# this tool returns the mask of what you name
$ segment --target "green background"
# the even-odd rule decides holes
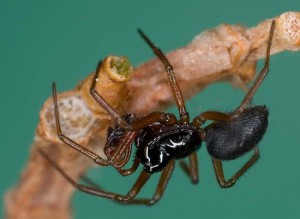
[[[2,198],[7,189],[17,183],[23,167],[28,159],[29,147],[32,142],[39,115],[39,111],[46,98],[51,95],[51,81],[57,81],[60,91],[70,89],[94,69],[98,60],[110,54],[128,56],[135,66],[153,57],[151,52],[135,31],[139,26],[166,52],[187,44],[196,35],[205,29],[214,27],[222,23],[241,24],[252,27],[264,19],[273,17],[287,11],[299,11],[300,2],[295,0],[275,0],[243,1],[239,0],[215,1],[124,1],[6,1],[2,0],[0,4],[0,92],[1,108],[0,143],[0,171],[1,175],[0,190]],[[200,183],[194,187],[177,166],[164,196],[158,204],[152,207],[119,205],[107,200],[76,192],[73,200],[74,218],[144,218],[210,218],[300,218],[300,182],[299,157],[300,151],[299,128],[299,84],[300,74],[299,65],[300,57],[299,53],[285,52],[271,57],[271,72],[255,97],[254,104],[266,104],[270,110],[270,127],[261,144],[261,158],[257,164],[239,180],[233,188],[225,190],[220,188],[216,182],[211,162],[204,145],[199,152]],[[243,96],[243,92],[233,89],[229,84],[215,84],[188,102],[188,108],[192,115],[209,109],[232,110],[238,105]],[[115,173],[111,168],[98,168],[88,174],[107,189],[125,193],[137,176],[124,178]],[[248,156],[226,164],[228,176],[234,172]],[[157,176],[147,184],[141,195],[151,195],[156,185]],[[2,204],[1,215],[4,211]]]

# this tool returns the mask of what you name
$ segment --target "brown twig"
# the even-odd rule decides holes
[[[245,84],[253,79],[255,72],[256,59],[265,58],[266,45],[271,20],[267,20],[250,29],[235,25],[223,25],[200,34],[188,45],[166,55],[174,66],[175,72],[185,97],[190,97],[211,83],[222,80],[231,81],[234,85],[244,88]],[[22,175],[19,185],[8,192],[5,199],[6,209],[6,217],[10,219],[61,218],[71,218],[70,200],[74,189],[58,174],[49,165],[37,152],[37,146],[45,151],[71,176],[76,179],[93,164],[82,155],[62,144],[57,137],[53,113],[53,101],[50,97],[45,103],[40,113],[40,121],[31,151],[31,155]],[[173,103],[173,99],[168,84],[167,78],[162,64],[156,58],[136,68],[131,79],[130,67],[126,68],[127,75],[123,77],[119,74],[122,69],[118,68],[118,64],[114,62],[120,58],[108,57],[100,75],[97,89],[116,110],[121,113],[132,112],[141,115],[154,111],[163,109]],[[81,144],[96,152],[104,158],[103,147],[105,143],[107,126],[111,125],[111,119],[107,113],[91,99],[89,91],[91,75],[73,90],[59,94],[59,103],[63,132]],[[276,28],[271,53],[275,53],[285,50],[291,50],[295,51],[300,49],[300,12],[287,12],[276,18]]]

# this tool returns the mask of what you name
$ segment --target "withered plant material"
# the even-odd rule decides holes
[[[267,20],[254,27],[248,29],[242,26],[225,24],[200,34],[187,46],[168,53],[167,56],[174,67],[176,75],[185,97],[190,97],[208,85],[217,81],[226,80],[239,87],[246,89],[245,84],[253,79],[255,72],[256,60],[264,58],[266,53],[266,45],[269,34],[271,20]],[[79,153],[60,142],[57,136],[53,110],[52,96],[45,103],[40,113],[40,120],[31,150],[31,155],[20,180],[19,184],[8,192],[5,198],[6,212],[6,217],[10,219],[29,219],[41,218],[46,219],[50,218],[65,219],[71,218],[70,200],[74,190],[36,151],[37,146],[47,152],[73,179],[78,179],[88,168],[92,166],[92,162]],[[136,68],[133,75],[131,67],[127,59],[116,57],[108,57],[103,62],[96,89],[121,114],[132,112],[140,116],[153,111],[162,110],[174,102],[169,88],[166,74],[163,66],[159,60],[154,59]],[[93,75],[91,74],[73,90],[58,94],[60,118],[63,132],[72,139],[104,157],[103,148],[106,138],[106,130],[112,123],[110,116],[94,101],[89,92]],[[287,12],[276,18],[276,27],[271,52],[273,54],[285,50],[297,51],[300,47],[300,12]]]

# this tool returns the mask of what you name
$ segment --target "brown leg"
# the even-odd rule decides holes
[[[136,136],[137,132],[135,131],[127,131],[121,140],[115,151],[110,155],[108,160],[105,160],[95,153],[79,144],[63,134],[61,128],[57,101],[56,86],[53,82],[53,96],[55,116],[57,132],[58,136],[63,143],[76,150],[83,154],[91,159],[93,159],[95,163],[102,166],[106,166],[111,164],[123,175],[127,175],[128,173],[126,170],[124,173],[121,167],[125,165],[130,157],[132,144]],[[153,112],[135,121],[131,124],[126,124],[126,129],[133,130],[138,130],[149,125],[150,124],[157,121],[162,122],[166,124],[173,124],[177,122],[175,115],[159,112]]]
[[[270,31],[270,33],[267,47],[265,63],[263,68],[257,77],[255,81],[249,90],[247,94],[240,105],[235,111],[233,118],[235,118],[239,116],[241,112],[245,109],[253,97],[258,88],[266,76],[269,70],[270,54],[270,53],[272,42],[273,35],[275,27],[275,20],[273,20],[271,24]]]
[[[234,174],[231,178],[227,180],[225,179],[223,170],[222,165],[222,161],[218,159],[212,158],[214,168],[217,180],[218,180],[219,185],[223,188],[227,188],[233,186],[241,175],[242,175],[258,160],[259,156],[259,150],[257,146],[254,150],[254,153],[250,160],[244,164],[241,169]]]
[[[114,120],[119,126],[123,128],[127,126],[129,124],[112,108],[106,101],[95,89],[96,84],[98,79],[99,72],[102,64],[102,61],[99,61],[97,67],[96,72],[95,72],[92,84],[90,88],[90,93],[93,97],[99,104],[102,107],[111,115]]]
[[[126,128],[126,129],[133,130],[139,130],[150,125],[151,124],[155,122],[160,122],[167,125],[171,125],[177,123],[177,121],[176,117],[172,114],[160,112],[153,112],[146,115],[144,116],[136,119],[133,123],[128,125]]]
[[[101,187],[88,177],[86,175],[82,175],[80,178],[80,180],[84,182],[86,184],[90,186],[94,187],[98,189],[103,189]]]
[[[215,111],[207,111],[200,114],[200,115],[195,117],[192,123],[193,125],[197,127],[201,127],[206,121],[206,120],[210,120],[216,122],[224,121],[224,122],[233,120],[232,119],[232,116],[226,113]],[[205,129],[207,130],[215,123],[211,123],[213,124],[208,125]]]
[[[190,119],[187,112],[186,109],[184,101],[180,88],[175,76],[172,65],[171,65],[166,57],[160,49],[155,45],[153,43],[141,30],[138,30],[140,34],[147,43],[152,49],[153,51],[157,56],[163,63],[165,67],[168,74],[168,77],[173,94],[181,119],[181,121],[186,122]],[[246,107],[267,74],[269,69],[270,51],[272,40],[274,30],[275,26],[275,21],[273,21],[271,25],[270,31],[270,35],[267,48],[265,64],[262,70],[239,107],[237,109],[233,117],[237,117],[244,109]]]
[[[233,115],[229,115],[225,113],[213,111],[208,111],[203,113],[198,116],[193,120],[193,124],[197,126],[201,126],[206,120],[219,121],[229,121],[239,116],[248,105],[251,101],[255,93],[262,82],[266,76],[269,70],[270,53],[273,35],[275,27],[275,22],[274,19],[271,25],[269,38],[267,47],[265,63],[263,68],[257,77],[255,81],[248,91],[241,104],[240,105],[235,111]]]
[[[83,192],[93,195],[102,197],[120,202],[125,202],[129,200],[131,200],[138,194],[141,189],[145,184],[147,182],[151,175],[150,174],[143,171],[139,176],[136,182],[131,189],[126,195],[123,195],[115,193],[105,191],[99,188],[95,188],[79,184],[76,182],[70,177],[45,153],[40,149],[39,150],[40,154],[61,174],[65,179],[77,189]]]
[[[136,171],[140,163],[140,161],[136,156],[132,165],[129,169],[117,168],[116,168],[119,173],[123,176],[127,176],[131,174]]]
[[[117,124],[118,125],[122,128],[126,130],[130,130],[132,131],[140,129],[145,127],[154,122],[164,122],[168,124],[173,124],[177,122],[176,117],[171,114],[164,113],[160,112],[154,112],[147,115],[143,117],[136,119],[133,123],[129,124],[109,105],[106,101],[95,89],[101,65],[102,61],[99,61],[93,80],[90,90],[90,92],[93,97],[97,103],[107,111],[112,117]]]
[[[111,165],[112,164],[116,169],[123,167],[128,161],[130,157],[132,148],[132,144],[137,134],[137,132],[135,131],[126,131],[120,140],[118,144],[119,145],[114,145],[113,147],[107,146],[105,146],[104,151]]]
[[[106,160],[102,158],[98,155],[77,143],[68,137],[63,134],[61,130],[57,100],[56,87],[54,82],[53,85],[53,96],[55,115],[57,131],[58,136],[62,142],[63,142],[67,145],[83,154],[91,159],[93,159],[96,164],[103,166],[111,165],[111,164],[115,166],[115,167],[121,175],[128,175],[132,173],[132,172],[127,170],[123,170],[121,167],[125,165],[130,157],[131,151],[132,143],[136,135],[136,131],[128,131],[125,135],[121,140],[116,150],[108,160]],[[137,168],[138,164],[135,162],[133,166]]]
[[[74,141],[62,133],[61,128],[59,114],[57,100],[56,88],[56,84],[54,82],[52,85],[53,94],[54,108],[56,124],[57,132],[59,139],[64,143],[70,147],[78,151],[88,157],[94,160],[95,163],[99,165],[104,166],[109,165],[109,162],[98,155],[79,144]]]
[[[190,177],[191,181],[193,184],[197,184],[199,180],[198,163],[197,153],[195,152],[189,156],[189,166],[184,160],[180,160],[180,165],[186,174]]]
[[[129,169],[117,169],[121,175],[126,176],[130,175],[131,174],[136,171],[136,170],[138,167],[140,163],[140,162],[136,157],[133,164]],[[89,178],[87,176],[83,175],[80,178],[82,181],[90,186],[94,187],[98,189],[102,189],[102,188]]]
[[[162,196],[166,188],[173,171],[175,162],[173,159],[168,165],[164,168],[162,173],[158,184],[155,192],[152,198],[150,199],[135,199],[123,202],[121,203],[128,204],[137,204],[152,205],[156,203]]]
[[[179,111],[180,117],[182,122],[188,122],[189,120],[189,116],[187,111],[185,105],[181,90],[178,83],[174,73],[173,68],[164,54],[139,28],[138,32],[146,42],[152,49],[155,54],[163,63],[167,72],[168,76],[168,78],[171,88],[177,107]]]

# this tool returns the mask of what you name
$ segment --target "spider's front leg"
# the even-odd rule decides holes
[[[103,62],[99,61],[93,80],[92,84],[90,88],[90,93],[95,100],[99,105],[105,109],[112,118],[116,125],[121,128],[128,131],[135,131],[143,128],[155,122],[162,122],[166,124],[173,124],[177,122],[177,121],[176,117],[172,114],[165,113],[161,112],[153,112],[139,118],[130,118],[126,119],[126,117],[122,116],[111,106],[109,104],[97,91],[95,88],[98,81],[98,77],[99,73],[102,63]],[[126,114],[130,116],[129,117],[134,114]]]
[[[70,138],[68,136],[64,135],[61,129],[61,127],[57,100],[56,85],[53,81],[52,88],[53,94],[54,110],[56,126],[57,134],[60,140],[68,146],[76,150],[81,153],[87,157],[91,159],[97,164],[101,166],[105,166],[109,165],[109,162],[90,150],[81,145]]]
[[[137,132],[135,131],[127,131],[123,138],[120,140],[119,145],[120,145],[114,153],[106,159],[102,158],[98,155],[92,151],[81,145],[64,134],[61,129],[58,105],[56,89],[56,85],[57,84],[53,83],[52,88],[53,92],[54,110],[56,124],[57,134],[60,140],[68,146],[76,150],[94,161],[97,165],[104,166],[113,165],[117,169],[120,174],[124,176],[129,175],[137,169],[139,165],[139,161],[135,160],[131,168],[127,169],[121,169],[127,162],[130,157],[131,151],[131,147]]]
[[[130,158],[132,149],[132,145],[135,138],[137,134],[137,131],[125,131],[118,127],[115,129],[109,128],[108,130],[106,143],[104,149],[104,151],[107,157],[107,160],[121,175],[125,176],[129,175],[135,171],[138,167],[140,162],[136,157],[131,168],[127,169],[122,168],[127,164],[127,163]]]

